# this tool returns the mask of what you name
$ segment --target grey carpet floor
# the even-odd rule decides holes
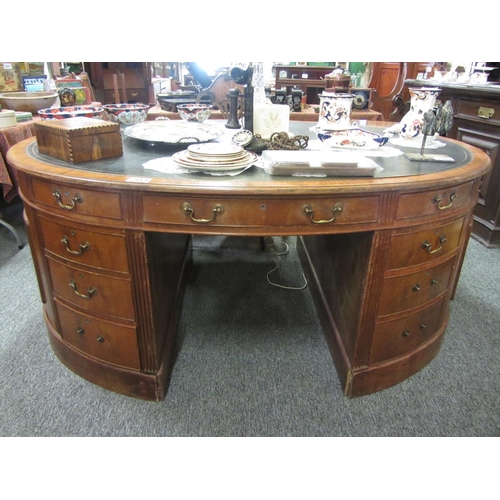
[[[454,301],[451,305],[451,319],[443,347],[435,360],[423,370],[402,383],[385,391],[357,399],[347,399],[342,393],[308,290],[289,290],[271,286],[266,278],[279,258],[279,268],[269,276],[276,283],[299,288],[303,281],[292,238],[275,238],[266,242],[281,245],[284,240],[290,245],[290,253],[278,258],[270,251],[260,252],[258,239],[230,237],[199,237],[194,240],[195,250],[179,330],[179,350],[166,400],[158,403],[141,401],[102,389],[76,376],[58,361],[49,347],[29,245],[18,251],[15,241],[5,228],[0,227],[0,406],[0,436],[302,436],[500,436],[500,249],[488,249],[471,239]],[[5,219],[19,229],[26,242],[19,203],[1,209]]]

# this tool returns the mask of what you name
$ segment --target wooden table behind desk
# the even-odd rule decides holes
[[[10,203],[18,194],[18,180],[16,171],[7,161],[7,153],[10,148],[17,143],[34,135],[34,120],[19,123],[15,126],[0,129],[0,183],[2,184],[3,196],[5,200]]]
[[[290,112],[290,121],[311,121],[313,122],[318,120],[319,115],[315,110],[313,106],[308,106],[305,110],[298,112]],[[367,110],[353,110],[351,113],[351,117],[352,121],[362,120],[375,121],[383,121],[383,115],[377,111]],[[160,106],[158,105],[153,107],[149,110],[147,120],[154,120],[160,117],[165,117],[171,119],[180,119],[178,112],[169,112],[162,110]],[[218,110],[214,110],[211,115],[211,119],[223,119],[222,113]]]

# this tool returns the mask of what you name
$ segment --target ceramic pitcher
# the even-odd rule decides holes
[[[351,94],[323,92],[320,96],[320,105],[318,127],[325,130],[335,130],[350,128],[350,118],[353,101],[355,96]]]
[[[422,126],[424,113],[434,108],[437,97],[442,89],[435,88],[423,87],[421,88],[410,88],[409,91],[411,100],[410,103],[410,110],[403,118],[400,123],[399,136],[407,140],[422,140]]]

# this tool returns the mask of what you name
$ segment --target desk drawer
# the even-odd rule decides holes
[[[90,315],[86,315],[67,307],[56,301],[56,305],[63,339],[74,347],[95,358],[114,364],[135,369],[140,369],[140,362],[139,351],[135,326],[129,326],[97,319]]]
[[[403,194],[399,196],[397,204],[396,215],[396,219],[402,219],[415,218],[436,215],[445,215],[449,212],[468,205],[473,201],[473,194],[472,189],[475,182],[472,181],[467,183],[441,190],[429,191],[419,193]]]
[[[429,269],[405,275],[394,277],[387,277],[384,281],[379,308],[379,316],[384,316],[414,308],[424,304],[434,299],[447,290],[451,274],[454,267],[455,258],[452,258],[445,262]]]
[[[460,98],[456,100],[455,106],[455,115],[461,118],[469,119],[473,119],[474,121],[483,120],[486,122],[490,122],[495,125],[500,124],[500,103],[496,102],[471,100],[464,100]]]
[[[436,333],[440,326],[444,300],[442,299],[435,304],[417,313],[409,315],[403,318],[378,324],[375,330],[370,357],[370,364],[380,362],[406,353],[416,348],[430,338]]]
[[[135,318],[132,296],[131,282],[127,279],[121,279],[81,270],[48,258],[50,272],[54,293],[74,304],[91,312],[127,319],[134,320]]]
[[[44,246],[50,252],[70,261],[102,269],[127,273],[129,272],[125,239],[124,234],[109,234],[86,230],[39,217],[44,239]]]
[[[53,208],[56,213],[63,213],[96,216],[103,218],[122,220],[120,195],[112,192],[102,192],[91,190],[81,189],[80,187],[42,181],[33,178],[32,184],[35,199],[39,202]]]
[[[325,225],[329,224],[336,225],[359,223],[372,223],[379,220],[380,196],[364,196],[343,198],[299,199],[278,200],[274,199],[238,199],[221,197],[217,198],[180,198],[174,197],[168,198],[146,194],[143,198],[143,217],[146,222],[161,223],[180,225],[197,225],[204,224],[216,226],[274,226],[313,226],[318,224]]]
[[[446,255],[457,249],[464,225],[465,218],[462,217],[450,223],[432,228],[416,232],[393,234],[391,241],[389,255],[387,265],[387,270],[399,269],[428,262]]]

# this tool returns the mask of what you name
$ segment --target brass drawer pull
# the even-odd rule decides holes
[[[442,235],[439,239],[439,243],[441,244],[438,248],[432,249],[432,246],[428,240],[424,240],[422,244],[422,248],[426,250],[430,255],[439,251],[443,248],[442,246],[447,240],[446,236]]]
[[[73,210],[76,206],[77,203],[81,203],[83,202],[83,198],[80,194],[76,194],[75,196],[71,198],[72,204],[70,205],[63,204],[61,200],[62,198],[61,194],[57,191],[56,190],[53,194],[53,195],[57,202],[60,207],[66,210]]]
[[[403,337],[407,337],[410,336],[410,332],[409,330],[405,330],[402,334]]]
[[[88,250],[90,249],[90,245],[89,243],[85,241],[79,245],[80,250],[71,250],[69,247],[69,239],[65,236],[62,237],[61,241],[64,245],[68,253],[72,254],[73,255],[79,255],[83,254],[83,252]]]
[[[417,284],[413,286],[412,290],[413,292],[417,292],[420,291],[420,286],[417,282]]]
[[[304,205],[302,208],[302,213],[305,215],[309,215],[310,217],[311,222],[315,224],[325,224],[330,223],[334,221],[336,217],[335,214],[336,212],[340,212],[344,209],[342,203],[338,203],[333,207],[332,211],[334,215],[331,219],[321,220],[315,220],[314,217],[314,212],[313,208],[309,205]]]
[[[76,282],[70,280],[69,285],[72,289],[73,289],[75,294],[80,297],[85,299],[89,299],[93,296],[97,294],[97,290],[93,287],[89,288],[86,295],[78,291]]]
[[[436,203],[439,210],[445,210],[451,208],[453,204],[454,200],[457,196],[456,192],[452,192],[450,195],[450,203],[446,205],[442,206],[441,203],[443,200],[437,196],[436,195],[431,202]]]
[[[182,213],[189,214],[192,221],[198,223],[208,223],[214,221],[217,215],[224,213],[224,208],[221,204],[216,204],[212,210],[213,216],[211,219],[198,219],[194,218],[194,210],[188,202],[184,202],[181,207]]]
[[[105,341],[104,337],[100,336],[99,334],[96,338],[97,341],[101,343],[103,343]]]
[[[494,109],[492,108],[483,107],[479,107],[477,114],[478,117],[482,118],[487,119],[491,118],[494,114]]]

